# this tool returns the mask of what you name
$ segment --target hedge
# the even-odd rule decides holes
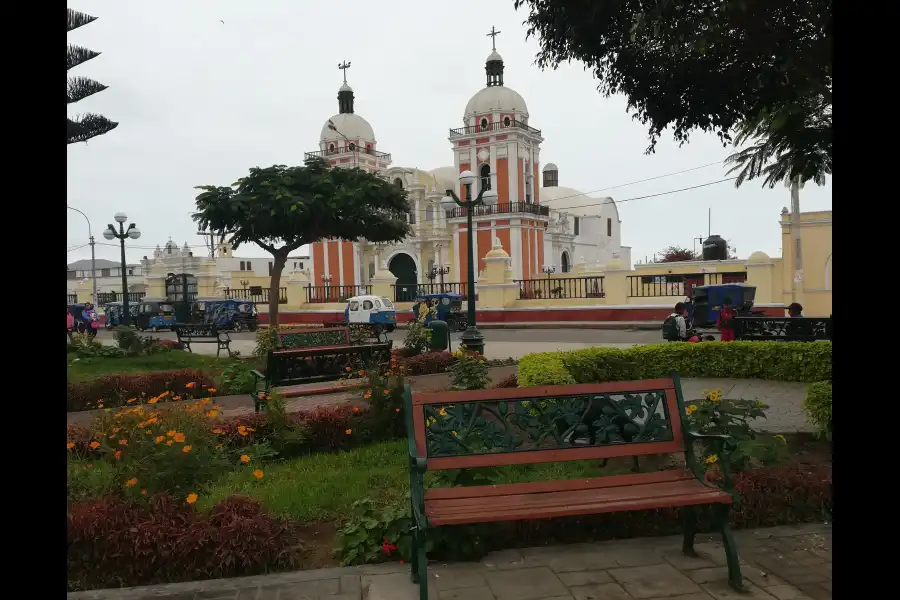
[[[215,386],[214,380],[208,375],[196,369],[181,369],[146,373],[128,373],[116,375],[108,375],[87,381],[67,383],[67,412],[90,410],[98,408],[98,400],[104,408],[111,408],[127,404],[129,398],[152,398],[168,391],[173,395],[190,396],[211,395],[203,389]],[[192,389],[188,389],[187,385],[192,385]]]
[[[528,354],[519,361],[519,380],[521,386],[554,385],[647,379],[668,377],[674,369],[683,377],[762,379],[786,381],[814,382],[832,379],[832,342],[747,342],[709,343],[670,343],[639,346],[627,349],[596,347],[570,351]]]
[[[832,381],[822,381],[813,383],[808,387],[807,394],[803,402],[803,406],[806,412],[808,421],[817,427],[819,436],[824,439],[832,442],[833,432],[832,409]]]

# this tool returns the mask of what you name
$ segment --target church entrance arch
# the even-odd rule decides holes
[[[416,264],[413,258],[409,255],[405,253],[398,253],[391,258],[388,265],[389,270],[397,279],[396,284],[394,302],[413,302],[417,294],[417,273]]]
[[[570,265],[569,256],[567,251],[563,251],[561,258],[561,273],[568,273],[570,269]]]

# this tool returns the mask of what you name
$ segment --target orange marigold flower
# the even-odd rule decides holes
[[[353,407],[353,412],[355,413],[359,413],[360,411],[359,407]]]
[[[167,436],[169,437],[173,437],[176,433],[176,431],[174,430],[171,430],[167,431]]]
[[[195,493],[189,493],[186,497],[186,502],[189,504],[193,505],[198,499],[198,495]]]
[[[245,454],[240,456],[240,461],[243,463],[248,463],[250,462],[250,458],[249,456]]]
[[[182,399],[182,397],[177,395],[173,397],[173,401],[181,401]]]
[[[188,453],[192,450],[192,446],[190,445],[186,445],[182,448],[182,452],[184,453]]]
[[[160,436],[155,437],[155,443],[159,444],[165,440],[165,436],[160,435]]]
[[[207,412],[207,417],[215,417],[218,415],[218,411],[214,410],[210,410],[212,411]]]
[[[90,448],[95,449],[99,447],[100,447],[101,444],[98,441],[94,440],[89,445]]]
[[[224,433],[224,430],[218,427],[217,427],[212,430],[212,431],[214,434],[219,435]]]
[[[120,428],[118,427],[116,427],[112,429],[112,433],[114,434],[119,432],[120,430]]]
[[[188,389],[192,389],[196,388],[196,382],[190,382],[185,385],[185,387]]]
[[[131,487],[137,484],[137,480],[138,481],[136,477],[132,477],[132,478],[126,481],[125,483],[125,487]]]
[[[167,446],[171,446],[175,443],[174,442],[173,440],[169,440],[166,442]]]
[[[345,367],[345,371],[348,372],[350,372],[352,370],[351,367],[347,366],[349,367]]]
[[[147,495],[147,491],[145,487],[144,489],[141,490],[141,494],[142,496],[146,496]]]
[[[222,448],[222,444],[220,443],[215,446],[215,449],[220,449]]]
[[[384,395],[390,395],[391,391],[388,389],[384,389],[383,392]]]
[[[364,376],[365,375],[365,371],[364,370],[360,370],[359,373],[360,376]]]
[[[349,428],[345,430],[345,434],[347,435],[351,435],[352,433],[352,429],[349,429]]]
[[[238,431],[239,435],[244,436],[248,435],[249,429],[245,426],[242,425],[238,426]]]
[[[116,459],[120,459],[122,455],[122,451],[121,450],[117,450],[114,454],[114,458]]]
[[[118,441],[120,445],[127,446],[128,444],[128,440],[126,439],[122,439]]]
[[[67,449],[73,449],[75,445],[73,442],[67,442]]]
[[[258,469],[257,469],[253,472],[253,476],[258,479],[259,479],[263,478],[264,474],[262,470]]]
[[[135,398],[129,398],[131,399],[127,399],[127,403],[130,404],[135,402],[138,400]]]
[[[101,402],[98,402],[97,404],[97,408],[103,408],[104,406],[105,405]]]
[[[159,400],[159,398],[157,397],[153,397],[148,400],[148,404],[154,404],[158,402]]]
[[[268,399],[267,398],[267,395],[264,393],[259,393],[258,395],[259,399],[264,400]]]
[[[208,392],[211,393],[216,393],[217,391],[217,389],[215,388],[208,388]]]
[[[371,390],[369,390],[364,393],[364,399],[370,399],[372,394]]]
[[[174,435],[174,441],[179,443],[183,443],[185,441],[185,437],[184,434],[179,432]]]

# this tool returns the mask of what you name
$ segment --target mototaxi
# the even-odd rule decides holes
[[[204,323],[215,325],[216,329],[227,330],[237,332],[248,330],[255,333],[259,326],[258,309],[253,301],[245,299],[227,299],[217,298],[198,302],[198,308],[202,302],[203,319]]]
[[[377,336],[382,332],[393,332],[396,328],[396,309],[389,298],[372,295],[361,295],[348,298],[344,313],[344,322],[349,325],[369,325]]]
[[[723,307],[725,298],[730,298],[732,305],[737,312],[737,316],[745,317],[754,316],[764,316],[764,311],[753,311],[756,287],[743,283],[729,283],[727,284],[715,284],[695,286],[691,289],[691,294],[686,303],[690,327],[696,329],[712,328],[716,327],[719,312]]]
[[[175,312],[175,308],[172,302],[163,297],[144,297],[138,305],[136,321],[136,326],[139,331],[151,330],[155,332],[161,329],[172,329],[176,323]]]
[[[461,294],[453,293],[434,293],[430,294],[419,294],[416,298],[413,307],[414,318],[418,315],[422,304],[429,308],[435,307],[434,311],[428,309],[425,319],[425,325],[434,320],[439,320],[447,322],[451,330],[465,331],[467,327],[467,316],[462,311],[462,302],[464,298]]]
[[[107,330],[122,325],[123,305],[123,301],[113,301],[104,304],[104,325]],[[129,303],[129,313],[131,317],[131,321],[135,323],[138,313],[138,307],[137,303]]]

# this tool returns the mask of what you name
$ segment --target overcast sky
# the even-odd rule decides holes
[[[121,210],[144,232],[140,240],[129,243],[128,261],[137,260],[170,237],[205,252],[191,217],[197,185],[228,185],[254,166],[302,163],[304,152],[316,150],[323,122],[338,111],[336,94],[341,82],[338,61],[352,61],[347,80],[356,92],[355,111],[373,125],[379,150],[392,153],[394,165],[427,169],[453,164],[447,130],[462,126],[462,113],[469,98],[485,85],[484,62],[492,47],[486,33],[495,25],[501,32],[496,44],[505,61],[504,82],[527,100],[531,124],[544,132],[541,160],[559,165],[561,185],[624,200],[716,181],[728,176],[720,164],[640,184],[608,188],[720,161],[732,151],[711,135],[697,134],[682,148],[666,136],[653,155],[645,156],[646,130],[628,116],[624,97],[601,98],[592,75],[578,63],[543,72],[533,64],[538,42],[526,39],[525,13],[513,10],[513,0],[432,2],[397,0],[389,2],[285,0],[159,0],[153,4],[107,0],[83,0],[67,6],[99,18],[66,36],[68,41],[103,53],[69,73],[93,78],[110,88],[68,108],[70,113],[96,111],[121,124],[109,134],[67,148],[67,203],[87,213],[98,241],[97,257],[118,260],[119,249],[102,238],[102,229]],[[732,182],[620,204],[623,244],[632,246],[635,262],[670,245],[693,246],[692,238],[707,235],[707,209],[712,208],[712,231],[730,239],[742,258],[759,249],[777,257],[780,251],[779,212],[790,200],[788,188],[763,189],[754,180],[737,191]],[[801,193],[801,210],[831,210],[831,180],[822,188],[810,183]],[[87,242],[87,226],[82,216],[67,209],[67,250]],[[68,251],[67,262],[90,257],[89,247]],[[259,248],[242,246],[239,256],[266,256]]]

